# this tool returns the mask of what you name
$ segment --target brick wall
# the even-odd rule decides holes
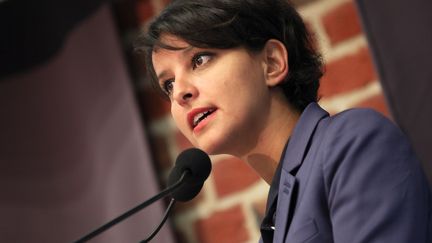
[[[326,63],[326,73],[321,82],[320,94],[321,98],[320,104],[332,114],[352,107],[371,107],[389,117],[388,112],[377,76],[372,64],[371,58],[366,40],[361,28],[353,1],[349,0],[314,0],[302,1],[294,1],[311,31],[315,33],[318,45]],[[200,242],[205,243],[222,242],[226,243],[235,242],[256,242],[259,238],[259,226],[264,210],[268,189],[268,185],[255,174],[246,163],[228,156],[212,156],[213,168],[212,173],[198,196],[190,202],[177,205],[172,219],[181,242]],[[185,148],[191,147],[190,143],[179,133],[170,117],[169,110],[169,104],[154,94],[144,85],[139,91],[140,102],[143,108],[157,169],[163,185],[167,175],[177,154]],[[159,12],[168,1],[164,0],[154,0],[150,1],[142,1],[136,9],[140,20],[144,24],[150,19],[152,15]]]

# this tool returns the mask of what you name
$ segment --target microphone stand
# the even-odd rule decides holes
[[[139,211],[158,200],[166,196],[174,190],[181,186],[185,179],[186,175],[192,173],[188,170],[185,170],[182,174],[180,178],[177,182],[146,201],[140,204],[105,224],[76,241],[73,243],[84,243],[110,228],[116,224],[120,222]],[[157,230],[151,238],[147,240],[149,240],[154,237],[154,235],[158,232],[162,225],[160,224]],[[164,217],[163,221],[164,223],[169,212],[169,210],[167,210]],[[170,203],[169,209],[174,205],[175,200],[173,199]]]

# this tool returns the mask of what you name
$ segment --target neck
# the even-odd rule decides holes
[[[293,129],[300,115],[300,113],[290,106],[282,94],[278,93],[273,96],[271,106],[268,122],[261,133],[257,144],[253,149],[240,158],[245,161],[269,184],[271,184],[285,145],[292,132]]]

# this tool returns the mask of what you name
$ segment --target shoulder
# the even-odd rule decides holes
[[[346,242],[353,238],[364,239],[362,234],[347,234],[343,232],[372,232],[374,228],[367,228],[371,225],[382,225],[386,227],[388,232],[396,232],[400,235],[406,235],[412,239],[424,238],[425,225],[415,226],[414,221],[424,223],[429,221],[426,211],[430,210],[430,192],[419,162],[408,140],[396,124],[375,111],[368,109],[352,109],[327,118],[328,124],[325,129],[320,157],[325,189],[333,223],[338,226],[334,236]],[[395,235],[381,233],[372,235],[380,242],[395,242]],[[388,224],[390,219],[394,219],[392,224]],[[411,222],[405,219],[416,219]],[[355,214],[356,220],[351,220]],[[418,239],[411,242],[420,242]]]
[[[403,146],[406,150],[410,146],[407,138],[398,126],[392,121],[385,117],[381,114],[371,109],[357,108],[344,111],[328,118],[328,126],[325,133],[325,141],[326,145],[336,149],[340,147],[344,148],[349,147],[352,149],[359,149],[374,148],[371,146],[379,146],[384,153],[386,148],[390,148],[394,146]]]
[[[370,109],[351,109],[332,116],[328,118],[329,123],[325,132],[322,150],[322,167],[330,182],[337,179],[346,183],[352,178],[356,178],[356,180],[367,180],[369,184],[374,180],[386,179],[390,181],[393,176],[405,177],[406,174],[414,171],[418,174],[419,163],[408,140],[396,124],[377,112]],[[372,175],[375,179],[370,179]],[[377,180],[375,184],[380,184]]]
[[[409,174],[419,174],[420,165],[407,138],[395,123],[385,117],[377,112],[370,109],[351,109],[332,116],[328,118],[329,124],[325,132],[324,145],[322,148],[322,163],[324,171],[331,180],[338,178],[346,183],[351,178],[356,178],[356,180],[367,180],[369,184],[376,180],[376,185],[383,185],[379,181],[385,179],[389,182],[393,180],[395,176],[400,178],[404,178]]]
[[[360,133],[356,135],[359,135],[363,132],[371,131],[376,132],[384,130],[391,130],[398,133],[402,134],[400,130],[395,123],[390,120],[374,110],[370,109],[362,108],[354,108],[339,113],[332,116],[328,118],[330,121],[329,129],[335,132],[348,132],[351,134]]]
[[[410,145],[407,138],[398,126],[392,121],[385,117],[381,114],[371,109],[359,108],[354,108],[342,112],[329,117],[328,120],[328,126],[325,133],[325,144],[336,151],[340,148],[349,149],[370,150],[376,153],[384,153],[388,149],[392,150],[398,147],[400,149],[404,148],[404,151],[410,150]]]

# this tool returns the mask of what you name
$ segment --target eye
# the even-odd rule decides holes
[[[172,94],[173,88],[174,79],[167,79],[169,80],[165,80],[162,84],[161,87],[164,92],[169,96]]]
[[[199,53],[194,56],[193,55],[192,62],[192,69],[195,69],[205,64],[210,61],[214,54],[210,53]]]

